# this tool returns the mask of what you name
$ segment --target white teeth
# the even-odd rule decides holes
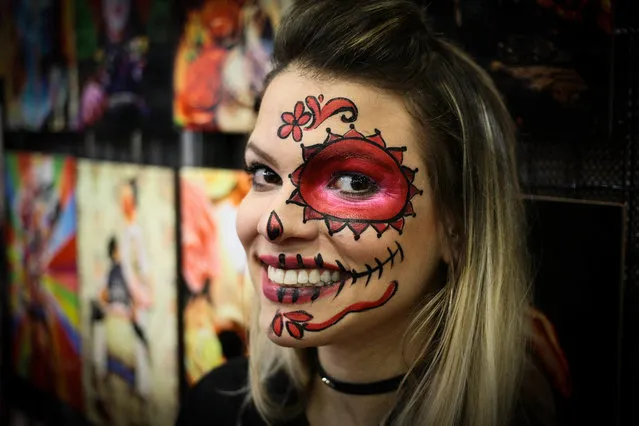
[[[272,280],[275,282],[280,283],[284,283],[284,279],[285,271],[281,269],[274,268]]]
[[[317,284],[320,280],[320,274],[318,270],[314,269],[312,270],[311,270],[308,276],[308,282],[312,284]]]
[[[293,284],[297,284],[297,275],[296,271],[292,270],[288,270],[285,272],[284,279],[284,284],[293,285]]]
[[[267,271],[268,278],[274,283],[287,286],[321,286],[335,283],[340,281],[340,275],[339,271],[331,271],[323,269],[316,269],[308,270],[304,269],[294,270],[286,270],[268,266]]]

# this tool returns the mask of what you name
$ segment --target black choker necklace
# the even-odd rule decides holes
[[[354,395],[371,395],[388,393],[397,390],[399,386],[404,378],[404,374],[400,375],[384,380],[367,383],[351,383],[339,381],[328,375],[319,362],[317,362],[318,370],[321,381],[326,385],[339,392]]]

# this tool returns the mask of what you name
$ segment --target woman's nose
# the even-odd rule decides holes
[[[291,239],[308,240],[312,240],[318,236],[318,222],[314,221],[308,221],[305,223],[303,219],[303,208],[294,204],[288,203],[284,200],[283,201],[272,204],[268,210],[263,213],[258,225],[258,232],[262,235],[269,241],[275,243],[281,243]]]

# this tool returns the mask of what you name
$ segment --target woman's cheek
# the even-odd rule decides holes
[[[236,230],[239,238],[247,254],[249,253],[250,245],[257,235],[257,228],[260,217],[260,204],[252,190],[243,200],[238,207],[238,214],[236,222]]]

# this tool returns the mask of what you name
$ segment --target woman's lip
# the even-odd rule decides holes
[[[262,292],[266,299],[276,303],[287,304],[304,304],[313,302],[317,300],[335,294],[339,289],[342,283],[336,283],[330,286],[314,287],[299,287],[283,286],[273,282],[269,279],[266,268],[262,268],[261,276]]]
[[[315,257],[303,257],[300,255],[292,255],[281,254],[277,255],[262,255],[257,257],[263,265],[271,266],[275,268],[284,269],[324,269],[344,272],[348,272],[341,264],[337,265],[324,262],[324,261],[320,253]]]

